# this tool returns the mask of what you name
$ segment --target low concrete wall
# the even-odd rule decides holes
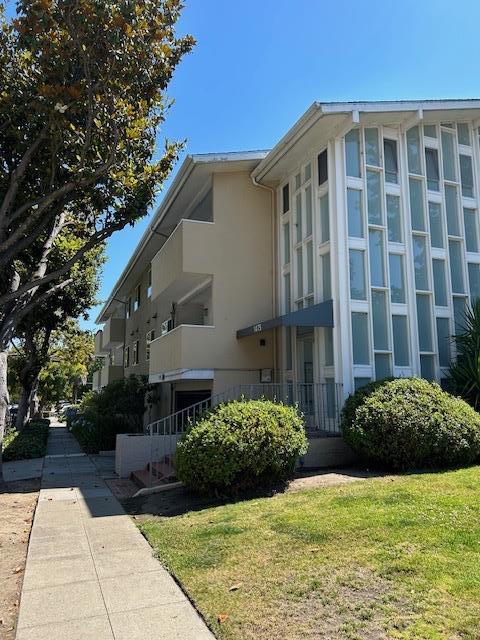
[[[176,444],[181,435],[170,435],[148,436],[140,434],[118,434],[116,439],[115,460],[115,470],[120,478],[129,478],[131,473],[138,470],[144,469],[150,461],[161,461],[165,456],[175,453],[176,448]]]
[[[312,468],[319,468],[343,466],[352,464],[356,458],[354,453],[341,436],[317,438],[309,439],[309,447],[307,453],[301,457],[299,467],[305,469]]]

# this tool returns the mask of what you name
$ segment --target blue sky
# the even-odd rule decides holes
[[[270,148],[315,100],[363,100],[465,97],[480,97],[480,2],[474,0],[347,0],[185,0],[185,9],[178,28],[181,33],[191,33],[197,40],[197,46],[181,63],[169,88],[169,94],[176,102],[158,139],[187,139],[186,152],[191,153]],[[103,272],[100,299],[106,299],[148,223],[146,218],[136,225],[116,234],[108,243],[108,262]],[[91,320],[84,325],[94,328]],[[96,308],[91,315],[92,320],[96,317]]]

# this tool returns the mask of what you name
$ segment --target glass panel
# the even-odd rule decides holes
[[[318,177],[319,185],[324,184],[328,179],[328,169],[327,154],[327,150],[325,150],[318,155]]]
[[[400,207],[400,199],[398,196],[387,194],[386,198],[387,214],[388,240],[391,242],[402,243],[402,233]]]
[[[379,141],[378,132],[378,128],[365,128],[365,160],[367,164],[375,166],[380,166]]]
[[[468,263],[468,270],[470,293],[470,298],[472,305],[480,296],[480,264]]]
[[[302,204],[301,195],[302,194],[298,193],[295,198],[296,204],[296,240],[297,242],[301,241],[302,237]]]
[[[464,332],[465,318],[465,298],[461,297],[453,297],[454,319],[454,330],[456,335],[460,334]]]
[[[305,182],[311,179],[311,165],[310,163],[305,166],[304,175],[304,180]]]
[[[306,228],[306,237],[312,235],[312,189],[310,185],[305,189],[305,206]]]
[[[413,253],[416,289],[421,290],[429,290],[429,285],[427,267],[426,242],[425,237],[413,235],[412,238]]]
[[[330,239],[329,216],[329,203],[328,192],[325,195],[321,197],[320,202],[321,232],[321,243],[326,242]]]
[[[435,138],[437,137],[437,133],[436,126],[434,125],[424,125],[424,135],[431,138]]]
[[[420,150],[420,138],[418,125],[407,131],[406,137],[407,141],[408,168],[410,173],[422,174]]]
[[[478,252],[478,243],[477,220],[477,215],[476,210],[467,208],[463,208],[464,218],[465,232],[466,250],[469,252]]]
[[[389,354],[375,354],[375,380],[381,380],[385,378],[391,377],[392,373],[391,368],[391,359]]]
[[[394,364],[401,367],[410,365],[407,317],[404,316],[392,315],[393,336],[394,358]]]
[[[352,332],[353,354],[353,364],[370,365],[369,346],[368,315],[365,313],[352,312]]]
[[[385,178],[386,182],[394,183],[398,183],[398,171],[397,148],[397,144],[395,140],[388,139],[384,139],[384,152],[385,174]]]
[[[449,246],[450,266],[452,290],[455,293],[464,293],[464,283],[462,265],[462,247],[460,242],[456,241],[449,241]]]
[[[312,242],[309,242],[306,247],[307,257],[307,294],[312,293],[314,288],[313,283],[313,246]]]
[[[369,235],[369,246],[370,268],[370,280],[372,286],[385,286],[384,252],[383,239],[383,232],[379,230],[370,230]]]
[[[289,184],[285,184],[282,190],[282,193],[283,213],[286,213],[289,209]]]
[[[323,255],[321,260],[322,264],[322,272],[323,294],[323,300],[328,300],[332,298],[331,289],[331,281],[330,258],[330,254],[328,253]]]
[[[450,363],[450,349],[451,341],[449,323],[449,318],[436,318],[439,363],[441,367],[448,367]]]
[[[346,172],[347,176],[357,177],[361,177],[360,162],[360,154],[359,129],[352,129],[345,137],[346,168]]]
[[[438,152],[436,149],[426,148],[425,151],[426,164],[427,182],[427,189],[434,191],[439,191],[439,175]]]
[[[290,273],[288,273],[284,275],[285,301],[285,312],[289,312],[291,309],[291,280]]]
[[[365,377],[357,377],[355,378],[354,379],[354,391],[356,391],[361,388],[365,386],[371,382],[371,378]]]
[[[301,177],[299,172],[298,174],[296,174],[294,179],[295,183],[295,190],[297,190],[300,188],[301,184]]]
[[[421,373],[421,377],[427,380],[431,381],[435,380],[434,356],[430,355],[421,355],[420,358]]]
[[[445,185],[445,197],[447,221],[447,226],[448,234],[458,236],[460,235],[458,215],[457,187],[450,185]]]
[[[333,341],[333,328],[324,328],[324,335],[325,357],[325,366],[334,366]]]
[[[353,189],[347,189],[348,224],[349,237],[364,237],[363,222],[362,191]]]
[[[472,156],[460,154],[460,171],[461,177],[462,195],[465,197],[473,197],[474,193],[473,186],[473,179]]]
[[[367,195],[368,217],[368,222],[372,224],[382,225],[381,189],[380,184],[380,173],[376,171],[367,170]]]
[[[456,181],[455,158],[455,151],[454,136],[451,132],[443,131],[442,129],[441,134],[442,149],[444,180]]]
[[[445,265],[445,260],[433,259],[433,269],[434,291],[434,300],[436,306],[448,306],[446,282]]]
[[[430,229],[431,241],[432,247],[440,248],[444,247],[443,235],[443,231],[441,209],[441,205],[438,203],[428,202],[429,213]]]
[[[288,264],[290,261],[290,224],[287,222],[283,227],[284,249],[284,264]]]
[[[463,145],[470,146],[470,136],[468,124],[464,123],[458,123],[457,126],[458,139],[459,143]]]
[[[350,282],[350,295],[352,299],[362,300],[366,300],[365,268],[364,263],[364,252],[360,250],[350,249],[349,254]]]
[[[411,219],[412,229],[420,231],[425,231],[424,207],[423,192],[423,183],[421,180],[409,178],[410,201]]]
[[[405,284],[404,279],[403,256],[396,254],[389,254],[390,281],[391,303],[405,303]]]
[[[297,298],[303,297],[303,267],[302,250],[301,246],[297,251]]]
[[[372,312],[373,324],[374,346],[375,349],[384,351],[389,349],[387,312],[386,305],[386,293],[383,291],[372,291]]]
[[[416,298],[417,304],[417,320],[419,340],[419,347],[420,351],[432,351],[432,330],[431,325],[432,315],[429,295],[417,294]]]

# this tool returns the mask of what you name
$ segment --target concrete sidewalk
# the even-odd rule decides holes
[[[213,640],[213,636],[174,580],[152,555],[152,550],[103,481],[97,468],[87,456],[79,452],[78,444],[63,426],[52,425],[43,471],[42,487],[32,529],[22,592],[17,634],[17,640],[112,640],[135,640],[155,637],[161,640]]]

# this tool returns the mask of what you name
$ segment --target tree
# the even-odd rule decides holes
[[[0,456],[8,401],[7,378],[7,348],[21,320],[72,281],[70,270],[88,251],[102,243],[113,233],[136,221],[148,211],[158,190],[170,172],[182,145],[166,141],[159,158],[154,160],[156,136],[170,106],[165,91],[176,67],[195,42],[190,36],[177,37],[175,29],[182,7],[180,0],[17,0],[17,19],[9,23],[0,13],[0,66],[2,73],[0,96]],[[49,257],[56,240],[67,225],[80,243],[75,253],[58,266],[52,266]]]
[[[76,400],[77,389],[86,381],[89,372],[94,362],[94,338],[91,332],[80,329],[76,321],[70,320],[54,334],[49,353],[48,361],[39,373],[38,395],[42,406],[56,403],[63,399]]]
[[[87,310],[96,303],[96,296],[99,286],[99,271],[105,260],[102,245],[86,253],[79,262],[72,268],[71,275],[72,282],[63,289],[59,290],[42,303],[39,307],[29,313],[20,323],[16,335],[24,349],[17,360],[18,378],[22,388],[16,422],[18,428],[23,428],[29,416],[37,390],[40,372],[45,368],[51,355],[50,343],[52,335],[65,335],[71,326],[70,319],[82,316],[86,319]],[[67,228],[57,240],[50,255],[50,261],[54,264],[59,264],[76,250],[79,243]]]
[[[471,307],[467,308],[463,315],[461,330],[453,338],[456,348],[456,360],[449,366],[448,379],[452,392],[459,395],[478,411],[480,407],[480,299],[476,299]]]

